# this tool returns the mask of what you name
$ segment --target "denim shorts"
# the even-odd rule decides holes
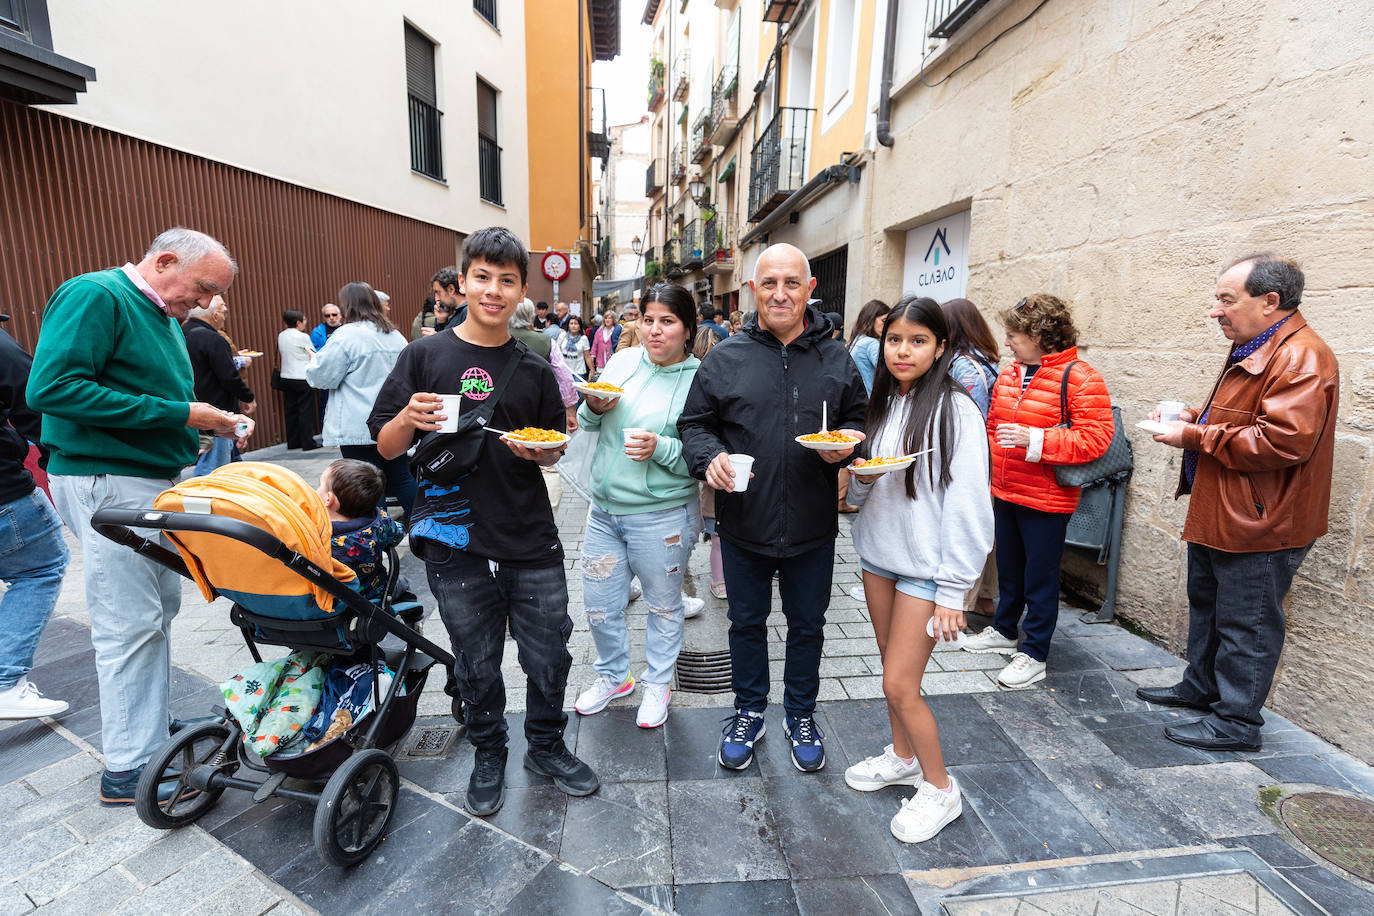
[[[934,601],[937,594],[937,587],[934,581],[927,579],[919,579],[898,574],[875,566],[864,561],[860,561],[862,570],[877,576],[896,581],[896,589],[904,594],[923,600]]]

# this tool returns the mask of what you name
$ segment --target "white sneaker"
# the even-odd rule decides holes
[[[705,603],[703,599],[682,594],[683,613],[684,619],[690,619],[699,615],[703,609]]]
[[[1017,649],[1017,641],[1004,636],[992,626],[986,626],[981,633],[965,637],[962,650],[978,654],[982,654],[995,652],[1003,653]]]
[[[957,781],[951,775],[949,791],[938,789],[927,782],[922,782],[915,796],[908,800],[904,799],[901,809],[891,820],[890,829],[893,835],[902,842],[911,843],[923,842],[933,838],[948,824],[960,816],[962,812],[962,801]]]
[[[632,579],[630,584],[627,602],[632,602],[638,599],[642,596],[643,592],[642,586],[637,579]]]
[[[628,676],[622,684],[617,684],[607,677],[601,674],[593,684],[579,695],[573,707],[581,715],[588,716],[600,712],[611,700],[621,696],[627,696],[633,692],[635,685],[634,677]]]
[[[845,781],[850,787],[860,791],[875,791],[881,788],[894,785],[919,785],[922,778],[921,768],[915,760],[910,764],[906,764],[895,754],[893,745],[888,745],[881,754],[866,759],[848,768],[845,772]]]
[[[669,702],[672,692],[668,684],[658,684],[645,682],[637,717],[637,725],[642,728],[654,728],[663,724],[666,719]]]
[[[44,698],[38,688],[23,675],[12,687],[0,691],[0,719],[25,719],[59,715],[67,711],[70,705],[66,702]]]
[[[1000,686],[1010,689],[1024,689],[1045,678],[1046,674],[1046,663],[1034,660],[1023,652],[1017,652],[1012,658],[1011,662],[999,673],[997,680]]]
[[[851,598],[860,602],[866,602],[866,597],[864,585],[860,584],[852,587],[848,592]]]

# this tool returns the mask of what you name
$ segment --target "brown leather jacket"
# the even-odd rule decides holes
[[[1201,452],[1182,536],[1182,540],[1229,552],[1259,552],[1306,546],[1327,532],[1339,383],[1338,366],[1332,351],[1296,312],[1269,341],[1245,359],[1223,371],[1209,399],[1210,409],[1207,425],[1187,424],[1183,433],[1184,446]],[[1191,492],[1185,476],[1181,473],[1176,497]]]

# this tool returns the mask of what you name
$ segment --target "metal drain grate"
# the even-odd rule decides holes
[[[729,649],[723,651],[711,652],[695,652],[684,650],[679,653],[677,664],[677,677],[678,689],[682,691],[705,693],[721,693],[730,692],[732,670]]]
[[[414,758],[441,757],[446,753],[453,742],[457,732],[457,728],[452,726],[434,726],[421,729],[405,751],[404,756]]]
[[[1374,882],[1374,802],[1330,793],[1303,793],[1284,798],[1279,807],[1280,816],[1295,836],[1304,844],[1323,858],[1344,870],[1366,881]]]

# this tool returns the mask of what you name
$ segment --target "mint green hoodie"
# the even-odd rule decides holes
[[[194,396],[193,374],[184,338],[176,321],[160,310],[119,268],[82,275],[67,281],[53,295],[46,306],[27,389],[27,404],[42,415],[41,441],[51,452],[47,472],[58,475],[115,475],[158,479],[174,477],[196,460],[198,434],[185,426]]]
[[[670,366],[656,366],[643,348],[631,348],[614,353],[598,380],[624,388],[625,392],[608,412],[597,416],[585,403],[578,409],[579,426],[602,433],[591,462],[589,483],[596,506],[611,515],[631,515],[677,507],[697,498],[697,481],[689,475],[676,425],[700,361],[694,355]],[[657,449],[648,461],[638,463],[625,455],[623,433],[625,428],[644,428],[658,435]]]

